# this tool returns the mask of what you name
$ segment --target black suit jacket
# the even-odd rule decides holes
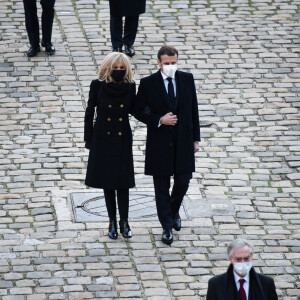
[[[240,299],[234,279],[233,271],[233,267],[231,263],[226,273],[216,276],[210,279],[208,283],[207,300],[240,300]],[[250,271],[250,280],[248,300],[278,300],[275,286],[274,281],[271,277],[257,273],[255,271],[253,267]]]
[[[177,93],[176,91],[176,103],[178,114],[178,122],[176,127],[163,125],[158,127],[160,118],[167,113],[171,112],[167,93],[160,70],[151,75],[142,79],[138,90],[137,101],[138,113],[134,115],[141,121],[147,124],[147,139],[146,148],[145,171],[145,175],[162,176],[172,176],[174,173],[179,174],[191,173],[195,171],[194,145],[194,141],[200,141],[200,134],[198,110],[198,105],[193,75],[185,72],[177,71],[175,76]]]
[[[146,0],[109,0],[110,8],[110,15],[114,17],[121,16],[137,16],[144,13],[146,9]]]

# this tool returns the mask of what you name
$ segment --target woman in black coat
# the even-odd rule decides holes
[[[98,79],[92,81],[90,87],[88,104],[86,109],[85,118],[84,139],[86,144],[86,148],[90,149],[85,184],[90,187],[105,189],[104,190],[105,199],[109,217],[109,238],[116,239],[118,235],[117,229],[115,191],[117,191],[117,196],[120,219],[120,231],[124,238],[129,238],[132,236],[128,221],[129,199],[129,188],[135,187],[132,148],[132,134],[127,114],[132,113],[136,90],[130,63],[129,59],[123,53],[110,53],[103,61],[99,70]],[[94,119],[95,107],[97,116],[94,125]]]
[[[144,13],[146,8],[146,0],[109,0],[110,8],[110,23],[111,39],[114,52],[122,52],[123,45],[125,45],[125,54],[131,57],[135,54],[133,46],[135,39],[138,27],[139,15]],[[125,17],[124,36],[123,33],[123,22],[122,17],[126,16]]]

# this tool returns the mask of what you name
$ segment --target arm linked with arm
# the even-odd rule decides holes
[[[145,84],[143,80],[141,80],[140,84],[136,98],[136,102],[134,106],[133,114],[135,118],[144,123],[148,126],[157,128],[159,124],[159,121],[161,116],[153,113],[151,110],[150,106],[148,104],[148,98],[146,94],[146,89]]]

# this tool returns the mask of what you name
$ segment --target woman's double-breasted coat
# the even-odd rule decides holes
[[[85,184],[90,187],[108,189],[125,189],[135,187],[132,147],[132,134],[129,122],[128,115],[132,110],[135,99],[135,83],[108,83],[94,79],[91,83],[90,88],[88,104],[85,115],[85,119],[84,138],[87,148],[90,149]],[[95,124],[93,124],[95,108],[97,112]]]
[[[110,15],[114,17],[123,16],[137,16],[144,13],[146,8],[146,0],[109,0],[110,8]]]

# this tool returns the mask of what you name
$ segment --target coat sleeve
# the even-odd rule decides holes
[[[139,87],[136,99],[136,104],[135,108],[134,117],[145,124],[150,127],[156,128],[158,127],[161,116],[156,114],[151,111],[151,105],[149,104],[149,100],[146,87],[145,81],[142,79]]]
[[[85,147],[90,150],[90,148],[93,132],[94,116],[95,112],[95,108],[97,105],[97,99],[98,95],[97,90],[97,84],[98,84],[97,80],[93,80],[90,85],[89,96],[87,106],[85,113],[84,124],[84,135]]]
[[[198,103],[197,98],[196,89],[194,81],[193,75],[191,75],[192,77],[193,95],[192,106],[192,110],[193,128],[193,140],[195,141],[199,141],[201,140],[200,133],[199,114],[198,109]]]
[[[131,105],[129,113],[134,116],[135,116],[137,108],[137,104],[136,89],[136,85],[134,82],[132,85],[131,92],[131,96],[132,102],[131,100]]]
[[[212,280],[214,278],[211,278],[208,282],[208,288],[206,298],[206,300],[217,300],[217,299],[214,286]]]

